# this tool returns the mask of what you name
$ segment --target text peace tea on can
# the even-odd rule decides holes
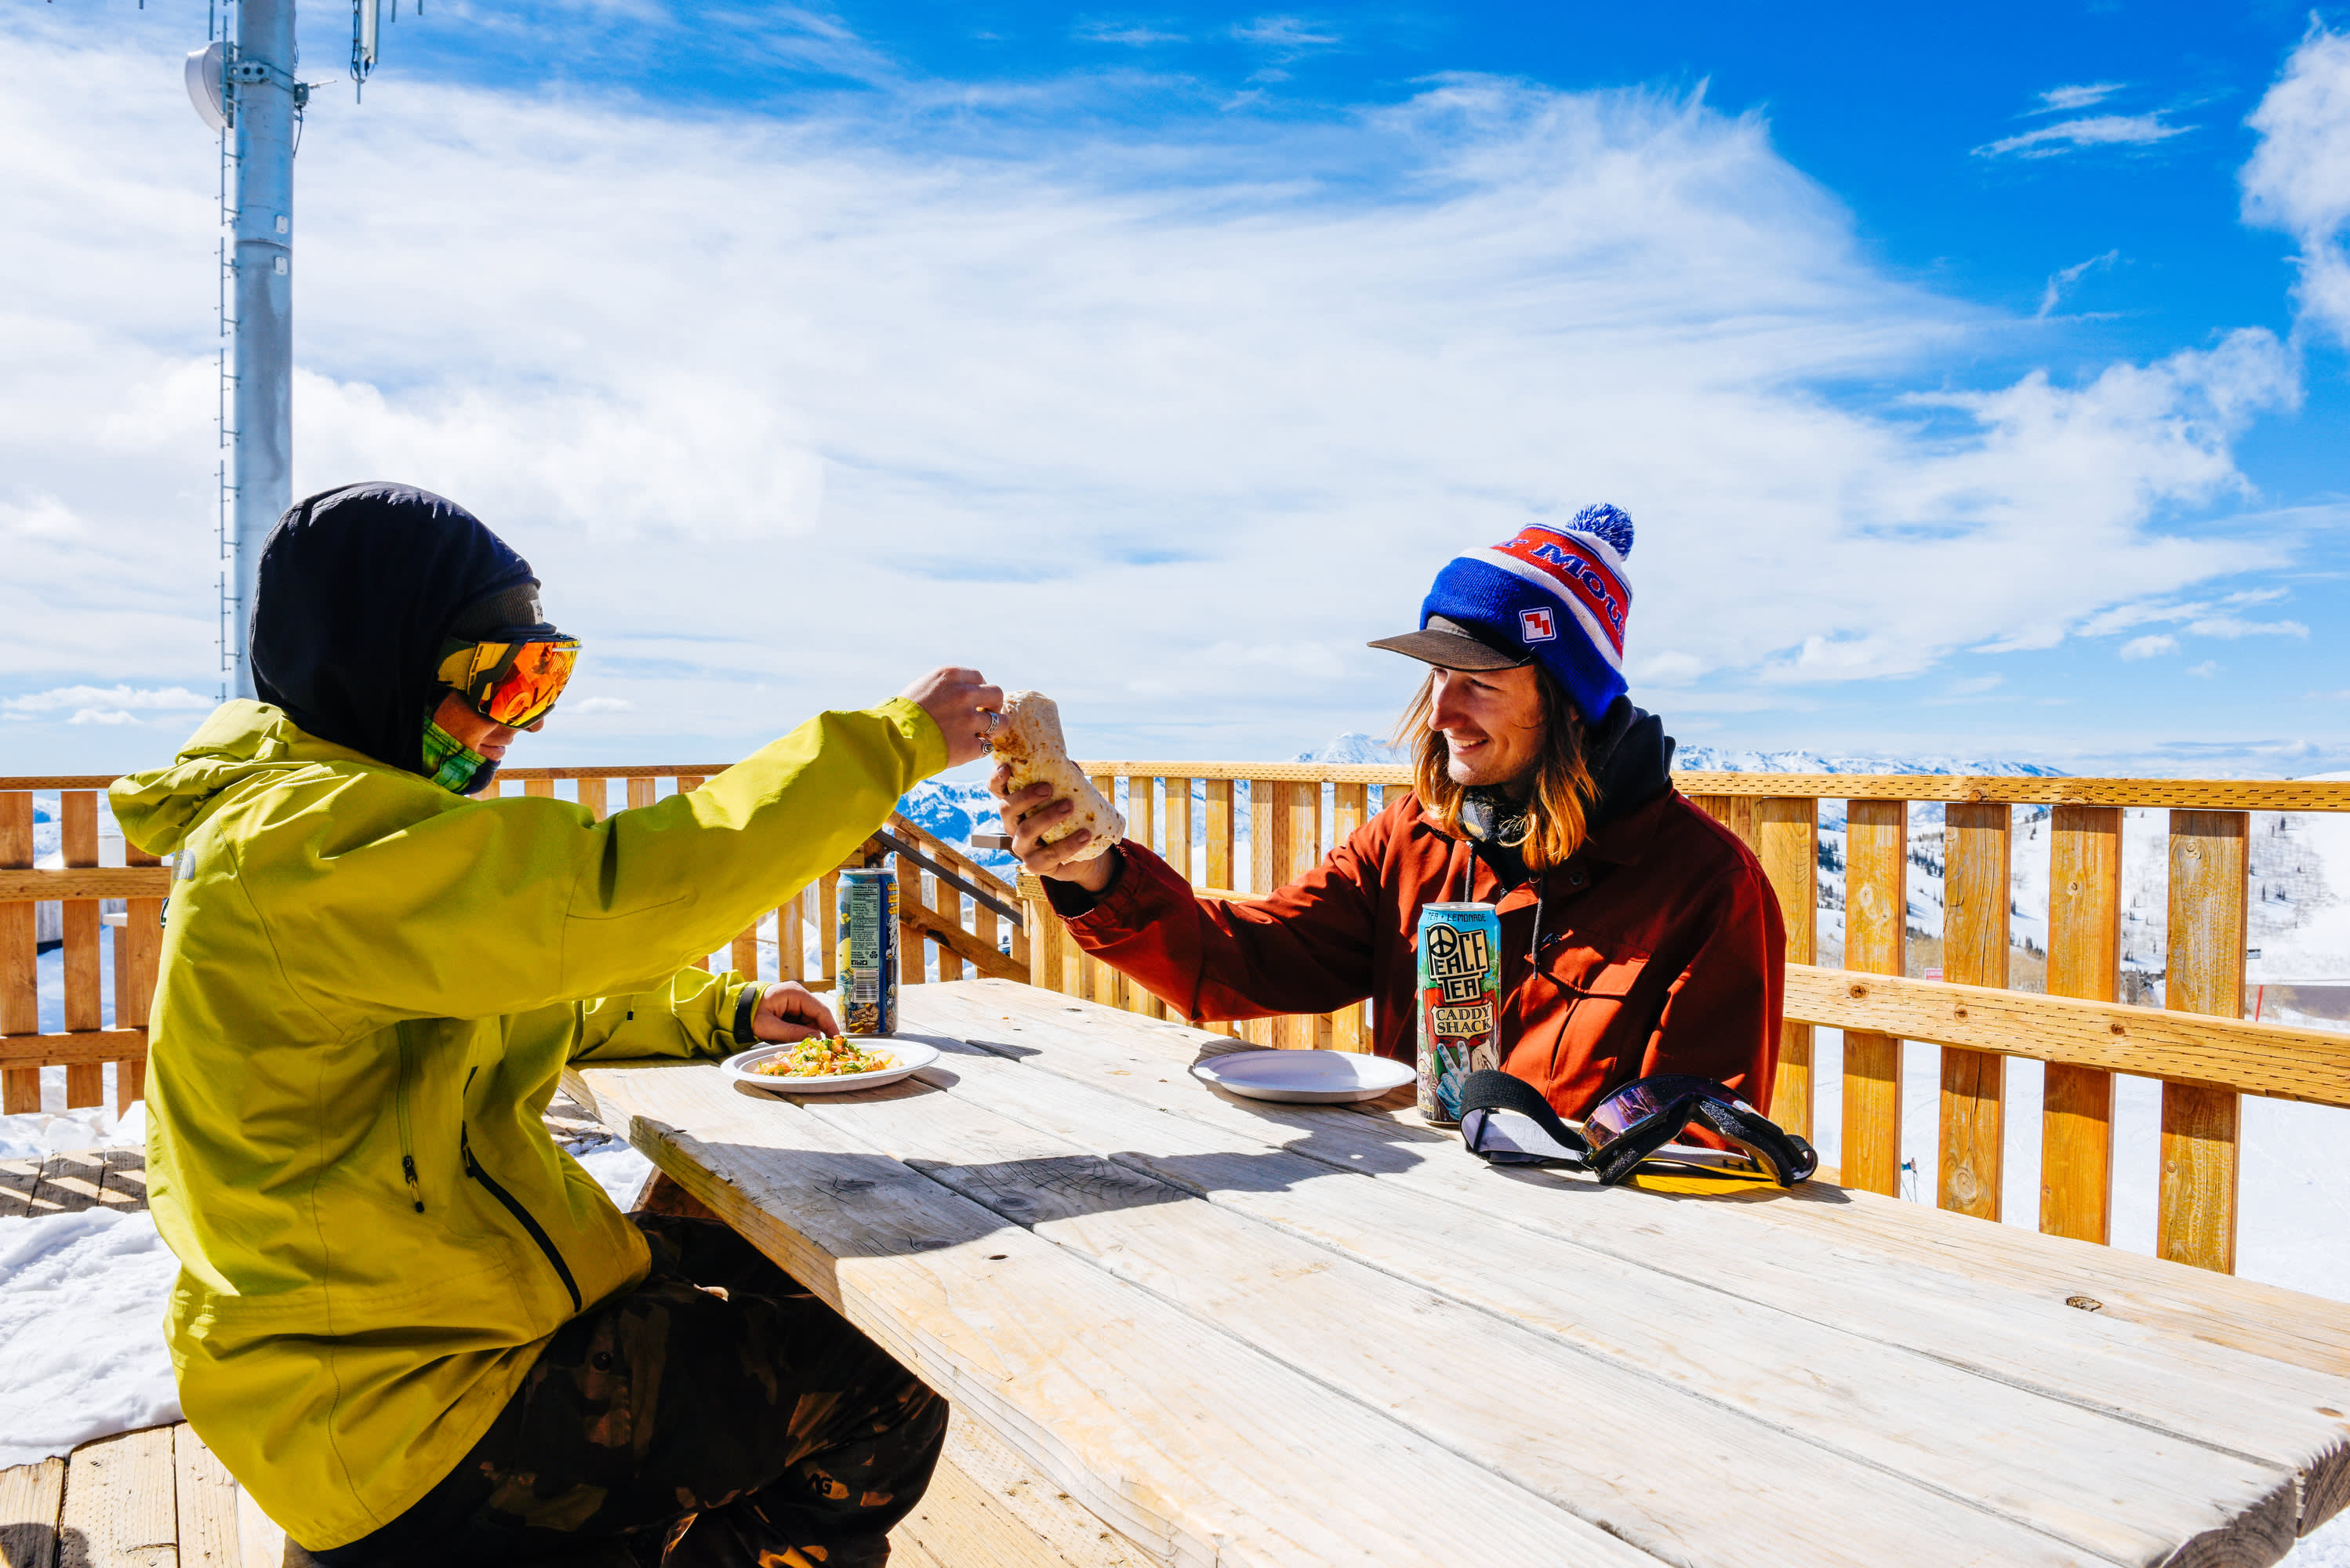
[[[1418,1018],[1418,1109],[1430,1122],[1450,1126],[1459,1121],[1461,1084],[1469,1073],[1500,1067],[1499,1012],[1501,972],[1500,921],[1495,905],[1482,903],[1437,903],[1422,907],[1417,940]]]

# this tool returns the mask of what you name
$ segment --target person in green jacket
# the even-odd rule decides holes
[[[920,1499],[944,1436],[944,1402],[722,1225],[623,1214],[541,1123],[565,1064],[588,1058],[716,1056],[837,1026],[808,992],[689,967],[852,852],[920,778],[979,755],[1002,694],[971,670],[940,670],[874,710],[823,713],[686,794],[606,818],[556,798],[469,798],[558,696],[577,647],[542,620],[530,566],[462,507],[410,486],[364,483],[309,497],[283,516],[263,551],[250,647],[260,700],[221,706],[169,766],[118,782],[111,804],[130,841],[175,859],[146,1081],[152,1212],[181,1265],[165,1326],[186,1417],[260,1506],[325,1563],[571,1561],[860,1567],[887,1560],[886,1532]]]

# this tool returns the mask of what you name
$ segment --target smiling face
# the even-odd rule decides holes
[[[1433,670],[1429,726],[1445,737],[1448,772],[1452,781],[1464,786],[1530,786],[1546,728],[1535,667],[1530,665],[1483,671]]]

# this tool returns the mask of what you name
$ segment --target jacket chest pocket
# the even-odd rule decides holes
[[[1545,947],[1540,956],[1540,972],[1569,997],[1620,1002],[1627,997],[1648,964],[1649,954],[1640,951],[1610,951],[1568,938]]]

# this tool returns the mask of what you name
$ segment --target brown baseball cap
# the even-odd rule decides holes
[[[1533,656],[1504,651],[1478,635],[1471,628],[1441,616],[1430,616],[1425,627],[1418,631],[1372,641],[1366,646],[1398,652],[1439,668],[1465,670],[1492,670],[1534,663]]]

